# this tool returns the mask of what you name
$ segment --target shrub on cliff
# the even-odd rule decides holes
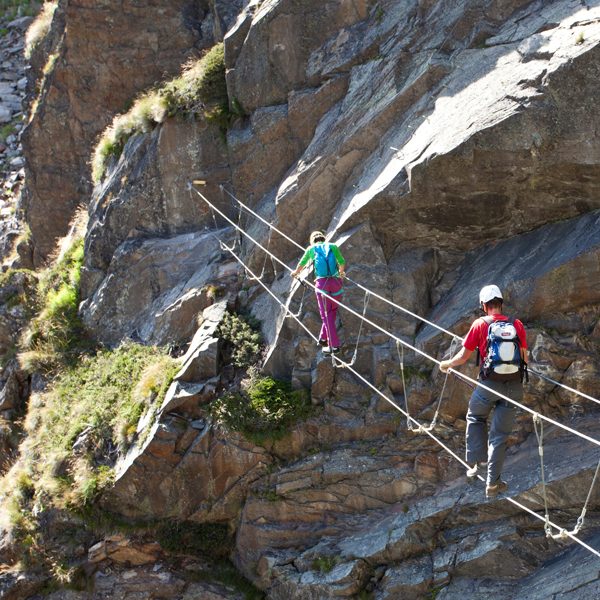
[[[182,75],[146,92],[135,100],[133,105],[125,114],[117,116],[110,127],[105,131],[95,150],[92,162],[92,175],[95,183],[103,177],[110,156],[120,156],[127,141],[132,137],[152,130],[169,116],[177,116],[188,119],[205,118],[209,124],[215,125],[221,129],[229,126],[231,119],[242,114],[238,109],[230,114],[225,74],[224,47],[222,43],[215,46],[201,58],[184,66]],[[233,107],[240,107],[235,102]]]
[[[78,509],[92,502],[112,480],[112,467],[119,455],[125,452],[135,436],[137,424],[144,411],[152,411],[161,404],[167,389],[177,371],[178,363],[167,355],[166,349],[127,343],[113,350],[104,350],[93,356],[84,356],[74,365],[64,368],[43,394],[34,394],[31,399],[25,425],[27,436],[20,448],[21,459],[5,479],[1,492],[7,493],[7,485],[26,475],[41,505]],[[26,511],[27,498],[24,497],[21,508]]]
[[[260,320],[240,313],[225,313],[217,334],[227,342],[223,351],[225,362],[229,362],[237,367],[242,367],[251,365],[257,362],[263,339],[260,329]]]
[[[20,346],[22,351],[19,356],[22,367],[29,372],[52,369],[68,360],[71,352],[88,347],[90,343],[85,340],[83,324],[78,315],[78,307],[80,299],[80,272],[83,261],[84,234],[87,223],[87,211],[79,211],[69,234],[61,243],[59,253],[51,263],[50,267],[39,274],[36,292],[32,301],[32,308],[35,315],[22,337]]]
[[[308,418],[313,412],[309,391],[305,389],[295,391],[288,382],[259,375],[256,371],[251,371],[249,379],[242,383],[242,388],[239,392],[229,393],[211,403],[208,409],[211,416],[224,424],[229,429],[240,432],[250,441],[261,446],[269,440],[281,440],[297,421]]]

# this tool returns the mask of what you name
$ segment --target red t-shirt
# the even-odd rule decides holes
[[[487,346],[487,338],[489,326],[481,317],[472,323],[472,325],[462,344],[467,350],[472,351],[479,347],[482,360],[485,358]],[[523,325],[520,320],[515,319],[514,324],[522,348],[527,348],[525,331]],[[494,321],[502,320],[506,321],[509,317],[499,314],[492,315]]]

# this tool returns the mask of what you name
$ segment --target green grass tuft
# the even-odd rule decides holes
[[[224,423],[227,428],[240,432],[250,441],[258,445],[263,445],[269,441],[282,439],[297,421],[308,418],[314,411],[308,390],[294,390],[288,382],[260,376],[255,374],[240,393],[225,395],[209,405],[208,410],[212,417]]]
[[[311,569],[325,573],[329,573],[333,568],[342,562],[341,557],[321,556],[317,556],[313,561],[311,565]]]
[[[80,272],[83,261],[84,238],[80,235],[75,237],[51,267],[40,275],[33,310],[37,314],[20,340],[23,352],[19,356],[23,369],[31,373],[37,370],[51,370],[68,361],[72,352],[87,348],[91,345],[85,338],[84,326],[78,314],[78,308],[80,300]]]

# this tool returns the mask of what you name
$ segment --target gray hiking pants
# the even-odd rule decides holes
[[[499,481],[506,454],[507,442],[513,426],[516,412],[516,407],[508,401],[498,397],[492,391],[498,392],[516,401],[521,401],[523,394],[523,385],[520,381],[508,382],[482,380],[471,396],[467,415],[466,446],[466,461],[488,462],[487,486],[493,485]],[[495,409],[493,415],[488,439],[487,419],[491,410]]]

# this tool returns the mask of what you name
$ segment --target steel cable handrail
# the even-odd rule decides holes
[[[354,285],[365,292],[395,308],[433,327],[457,340],[463,341],[464,338],[409,310],[380,295],[345,275],[345,278]],[[304,253],[305,248],[284,233],[257,213],[251,209],[222,186],[220,187],[233,198],[242,208],[268,226],[297,247]],[[564,384],[556,381],[532,369],[528,368],[528,372],[584,398],[600,405],[600,400]]]
[[[510,497],[505,497],[504,499],[544,523],[549,525],[565,535],[586,549],[593,554],[600,558],[600,553],[568,531],[537,513],[533,510]],[[285,306],[281,301],[269,288],[263,281],[259,280],[256,276],[237,255],[234,251],[220,240],[219,241],[222,247],[229,251],[232,255],[252,277],[258,281],[258,282],[291,317],[295,319],[298,323],[316,343],[317,338],[300,319]],[[350,371],[387,402],[403,414],[408,420],[412,421],[419,427],[421,426],[412,416],[391,400],[356,371],[349,365],[337,357],[334,357],[337,362]],[[431,433],[431,431],[422,430],[427,435],[461,464],[468,469],[469,465],[464,461],[453,451]],[[485,482],[482,476],[478,475],[478,479]]]
[[[503,399],[533,415],[537,415],[548,422],[562,429],[589,441],[600,447],[600,441],[581,433],[576,430],[537,412],[530,408],[515,401],[507,396],[496,391],[490,390],[497,397]],[[337,300],[338,305],[365,322],[389,336],[393,339],[438,365],[442,362],[408,343],[367,318],[361,315],[348,306]],[[190,188],[194,190],[208,205],[210,208],[220,214],[223,218],[286,269],[291,272],[294,271],[287,264],[265,248],[247,232],[240,228],[220,210],[207,199],[195,188],[190,183]],[[478,381],[470,377],[451,368],[447,371],[458,374],[463,379],[469,381],[475,385],[479,385]],[[313,288],[316,293],[323,293],[311,283],[305,280],[305,284]]]

